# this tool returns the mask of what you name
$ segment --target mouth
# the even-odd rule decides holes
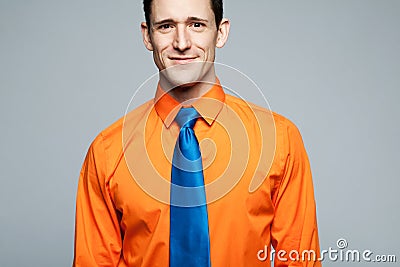
[[[183,64],[187,64],[192,62],[197,58],[192,56],[187,56],[181,57],[183,56],[180,56],[176,57],[172,57],[168,58],[173,62],[174,65]]]

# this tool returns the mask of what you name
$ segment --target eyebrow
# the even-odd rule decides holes
[[[172,19],[165,19],[163,20],[154,22],[154,24],[152,25],[156,26],[167,23],[172,23],[176,22]],[[189,17],[188,17],[186,21],[193,21],[208,22],[208,20],[206,19],[201,18],[193,16]]]

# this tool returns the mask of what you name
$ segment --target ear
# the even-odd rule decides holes
[[[225,19],[222,19],[218,28],[217,37],[216,47],[218,48],[222,48],[225,44],[228,38],[230,27],[230,23],[228,19],[224,18]]]
[[[146,23],[147,22],[142,22],[141,25],[141,29],[143,40],[145,46],[149,51],[153,51],[153,47],[150,35],[150,30]]]

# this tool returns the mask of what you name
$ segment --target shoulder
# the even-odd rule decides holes
[[[91,144],[90,149],[95,156],[100,157],[107,162],[108,167],[111,168],[120,160],[123,154],[123,136],[125,131],[123,126],[127,124],[127,120],[134,121],[138,121],[142,119],[144,115],[152,106],[153,101],[149,100],[140,106],[131,111],[123,116],[100,132],[95,138]]]
[[[243,118],[251,125],[257,125],[263,134],[263,138],[270,142],[274,142],[276,147],[277,152],[285,152],[289,153],[290,148],[298,148],[303,146],[302,138],[299,130],[295,124],[288,118],[265,107],[260,106],[240,98],[227,94],[226,97],[226,105],[232,109]],[[274,138],[267,138],[272,137],[273,134]]]
[[[279,158],[285,162],[290,159],[296,164],[303,164],[308,161],[308,157],[305,148],[302,136],[297,126],[292,121],[285,117],[279,114],[274,113],[274,117],[276,136],[276,152],[277,158]]]
[[[259,117],[263,118],[263,122],[262,120],[261,123],[266,123],[265,118],[266,119],[274,123],[274,124],[277,129],[277,134],[289,131],[298,131],[297,127],[291,120],[286,117],[271,110],[265,107],[263,107],[232,95],[226,94],[226,104],[234,110],[236,111],[249,112],[249,111]]]
[[[96,138],[95,137],[94,143],[98,142],[102,142],[111,143],[122,140],[122,135],[124,126],[128,121],[135,120],[140,120],[152,106],[153,101],[150,100],[129,112],[110,125],[100,132]]]
[[[276,125],[277,133],[284,134],[296,135],[300,135],[299,129],[297,127],[294,122],[291,121],[291,120],[284,116],[275,112],[272,112],[273,114],[275,125]]]

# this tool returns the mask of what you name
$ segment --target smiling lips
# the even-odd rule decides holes
[[[173,64],[187,64],[194,61],[197,58],[193,56],[178,56],[176,57],[170,57],[169,59],[175,63]]]

